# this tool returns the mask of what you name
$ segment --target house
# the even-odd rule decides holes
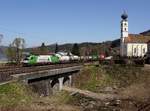
[[[143,32],[139,34],[129,34],[128,31],[128,16],[125,11],[121,16],[122,20],[121,21],[121,32],[120,47],[120,55],[123,57],[142,57],[147,53],[148,49],[148,44],[150,40],[150,35],[149,31]]]

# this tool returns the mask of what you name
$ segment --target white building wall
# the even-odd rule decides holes
[[[127,56],[130,57],[143,57],[147,51],[148,50],[147,46],[148,47],[146,43],[127,43]]]

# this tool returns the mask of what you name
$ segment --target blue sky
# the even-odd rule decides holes
[[[71,43],[78,42],[76,43],[85,42],[100,42],[108,40],[113,40],[120,37],[120,20],[121,20],[120,16],[125,9],[129,16],[129,33],[138,33],[150,29],[150,8],[149,3],[150,5],[150,0],[0,0],[0,33],[4,35],[1,45],[8,45],[14,38],[19,37],[23,37],[26,41],[26,47],[42,45],[40,43],[45,42],[46,44],[59,43],[59,44],[71,42]]]

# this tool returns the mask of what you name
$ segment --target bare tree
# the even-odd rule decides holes
[[[9,47],[6,52],[8,53],[6,53],[8,58],[12,61],[14,61],[18,64],[19,64],[23,55],[23,51],[25,47],[25,40],[22,38],[15,38],[13,42],[9,45]]]
[[[8,61],[13,62],[15,61],[15,57],[16,53],[15,52],[15,48],[11,45],[13,44],[10,44],[5,53],[6,53],[6,55],[8,59]]]
[[[25,40],[22,38],[15,38],[13,42],[12,41],[12,45],[16,50],[16,62],[19,63],[20,63],[22,56],[23,49],[25,48]]]

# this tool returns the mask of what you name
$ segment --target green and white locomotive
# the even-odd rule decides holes
[[[59,63],[60,60],[58,56],[54,55],[30,55],[28,56],[22,61],[24,65],[31,65],[44,64],[52,64]]]

